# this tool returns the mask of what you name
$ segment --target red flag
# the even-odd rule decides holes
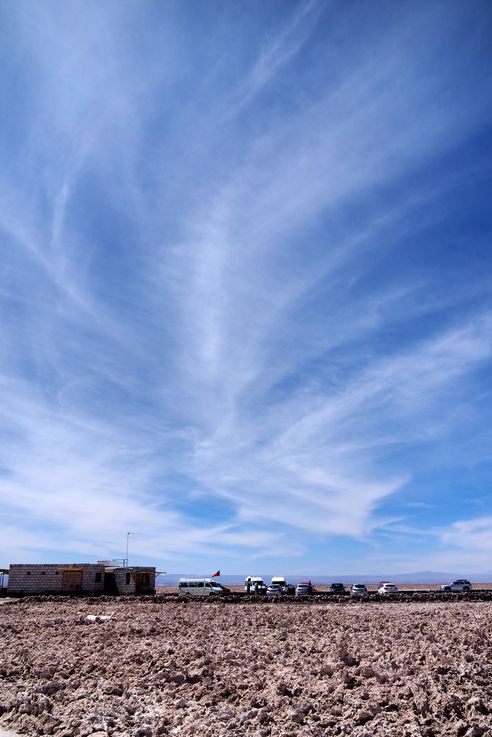
[[[213,576],[211,577],[219,577],[221,576],[220,569],[215,573],[211,575]]]

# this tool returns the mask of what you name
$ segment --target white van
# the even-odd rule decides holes
[[[244,591],[248,592],[248,582],[249,584],[249,589],[250,593],[254,593],[256,585],[256,590],[265,591],[267,586],[264,583],[262,578],[257,576],[247,576],[244,582]]]
[[[288,584],[284,576],[273,576],[271,580],[270,586],[275,585],[273,586],[279,585],[282,593],[285,594],[294,595],[296,587],[294,585]]]
[[[215,595],[224,593],[224,589],[221,584],[209,578],[204,579],[180,578],[178,581],[178,593],[181,595],[191,594],[190,595]]]
[[[278,584],[282,587],[286,588],[287,584],[286,580],[284,576],[273,576],[271,580],[271,581],[270,585],[274,584]]]

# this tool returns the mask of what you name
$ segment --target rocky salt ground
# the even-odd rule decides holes
[[[305,607],[290,605],[234,605],[173,602],[161,603],[128,601],[91,603],[82,599],[59,602],[21,602],[0,608],[2,647],[0,655],[0,727],[31,735],[53,734],[59,737],[119,735],[154,737],[158,735],[253,737],[275,737],[348,735],[352,737],[417,736],[482,737],[492,726],[492,604],[485,603],[316,605]],[[86,623],[85,615],[113,613],[110,621]]]

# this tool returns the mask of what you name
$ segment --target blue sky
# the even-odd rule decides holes
[[[0,562],[86,560],[123,556],[127,530],[131,531],[130,558],[170,571],[283,572],[409,572],[413,570],[490,571],[492,546],[491,296],[492,72],[492,6],[487,2],[355,2],[108,0],[104,2],[0,1],[1,134],[0,139],[0,383]]]

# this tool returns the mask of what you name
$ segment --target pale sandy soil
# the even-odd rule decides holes
[[[22,602],[0,609],[2,648],[0,652],[0,726],[27,735],[153,737],[170,734],[185,737],[330,737],[338,734],[353,737],[481,737],[491,732],[492,702],[492,603],[476,602],[353,604],[297,606],[293,604],[234,604],[139,600],[99,601],[69,600],[55,602]],[[112,615],[108,622],[87,624],[86,614]]]

